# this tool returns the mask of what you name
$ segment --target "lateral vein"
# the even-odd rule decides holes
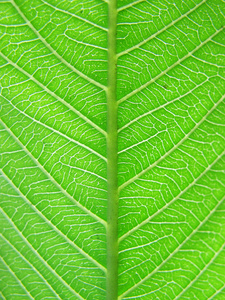
[[[193,132],[199,127],[220,103],[225,99],[225,95],[223,96],[222,96],[218,102],[213,105],[213,106],[201,120],[197,123],[196,124],[187,135],[186,135],[173,147],[156,161],[151,165],[146,168],[136,175],[130,179],[126,181],[126,182],[119,186],[119,191],[120,191],[125,187],[133,182],[141,176],[143,175],[154,167],[169,155],[181,145],[184,141],[188,139]]]
[[[19,285],[24,291],[30,299],[34,299],[35,300],[35,299],[27,289],[25,285],[23,283],[18,277],[12,269],[6,262],[2,256],[1,255],[0,259],[5,266],[8,270],[11,275],[15,278]]]
[[[223,156],[225,153],[225,149],[211,164],[207,166],[207,167],[198,177],[193,180],[191,184],[190,184],[174,198],[161,208],[158,210],[152,215],[147,218],[139,224],[138,225],[134,227],[122,236],[119,239],[119,243],[123,241],[126,238],[139,229],[143,226],[148,223],[154,218],[161,213],[178,199],[188,190],[201,178],[220,160]]]
[[[67,14],[80,20],[91,25],[104,31],[108,31],[107,30],[106,28],[99,25],[88,20],[68,11],[62,9],[53,5],[53,4],[46,2],[48,1],[42,0],[41,0],[43,3],[50,7],[51,7],[57,11],[59,11],[65,14]]]
[[[139,43],[132,47],[117,54],[119,55],[116,56],[120,57],[123,55],[127,54],[133,50],[134,50],[145,44],[154,38],[158,35],[165,31],[181,20],[186,17],[190,14],[207,1],[208,0],[204,0],[202,1],[194,7],[188,11],[184,14],[181,14],[181,16],[164,27],[152,35],[148,38]],[[139,3],[147,0],[140,0],[136,2]],[[126,8],[131,6],[133,5],[127,5],[127,7]]]
[[[205,266],[194,279],[195,280],[190,281],[190,282],[174,299],[175,300],[181,297],[188,289],[189,288],[196,282],[199,278],[216,259],[224,249],[225,243],[223,243],[219,250],[216,252],[215,252],[213,256],[210,260]]]
[[[57,95],[45,86],[32,75],[30,74],[20,67],[1,52],[1,56],[10,64],[15,68],[28,77],[28,78],[34,82],[46,92],[63,104],[72,111],[89,124],[94,128],[100,132],[105,136],[106,136],[106,132],[96,124],[94,123],[89,119],[77,110],[63,99]]]
[[[204,41],[201,43],[191,51],[189,52],[180,59],[179,59],[173,64],[162,72],[138,88],[137,88],[119,100],[118,101],[118,105],[120,104],[132,96],[136,94],[141,91],[152,83],[154,82],[164,75],[169,71],[182,62],[186,59],[190,57],[197,51],[206,44],[214,37],[222,31],[223,31],[223,28],[220,28],[220,29],[214,32],[214,34],[213,34]]]
[[[119,12],[134,6],[137,4],[144,2],[146,2],[146,0],[139,0],[135,1],[119,8],[117,11]]]
[[[217,209],[220,205],[225,199],[225,197],[223,197],[216,205],[213,210],[210,211],[210,212],[202,222],[200,222],[198,226],[193,230],[191,234],[187,236],[185,240],[172,252],[170,254],[167,258],[150,273],[142,279],[136,284],[130,288],[118,297],[118,300],[122,300],[124,296],[125,296],[143,283],[155,274],[171,257],[175,255],[186,242],[191,239],[192,236],[196,233],[197,233],[201,226],[203,226],[209,219]]]
[[[44,220],[46,224],[47,224],[60,236],[69,244],[73,247],[83,256],[87,259],[94,264],[105,273],[106,271],[105,267],[103,266],[97,261],[82,249],[71,240],[53,224],[50,220],[46,218],[42,212],[38,210],[34,204],[24,195],[14,183],[6,174],[3,169],[0,173],[2,173],[2,175],[9,183],[18,194],[35,212],[40,218]]]
[[[102,156],[97,152],[91,148],[77,141],[63,133],[55,129],[40,121],[30,116],[19,109],[11,102],[5,97],[4,96],[0,94],[1,97],[3,98],[19,112],[23,115],[31,120],[36,123],[44,127],[52,132],[57,134],[63,137],[73,143],[74,143],[96,155],[102,159],[106,161],[106,158]],[[105,181],[107,180],[103,177],[95,173],[76,167],[72,167],[87,173],[88,173],[97,177]]]
[[[10,0],[11,3],[17,11],[27,24],[30,28],[38,37],[47,48],[62,62],[69,68],[78,75],[89,82],[99,87],[104,90],[106,90],[106,86],[103,85],[93,79],[92,79],[83,73],[78,70],[69,63],[52,48],[47,42],[40,34],[32,24],[26,17],[17,5],[14,0]]]
[[[225,282],[221,287],[221,288],[216,291],[215,290],[215,294],[214,292],[210,297],[209,299],[208,297],[208,300],[212,300],[216,298],[214,297],[220,293],[220,292],[224,290],[225,286]]]
[[[42,279],[53,293],[54,293],[57,298],[57,299],[61,299],[63,300],[59,295],[52,287],[48,282],[43,276],[30,261],[27,260],[21,252],[19,252],[13,244],[1,234],[0,234],[4,240],[10,247],[14,249],[14,250],[29,266],[30,264],[30,266],[39,277],[42,278]]]
[[[46,170],[39,162],[27,149],[14,134],[4,123],[2,120],[1,122],[4,128],[14,139],[25,152],[40,169],[47,177],[71,202],[77,206],[86,213],[90,216],[92,217],[99,222],[105,227],[106,227],[106,221],[102,219],[98,216],[96,215],[81,204],[80,203],[80,202],[74,199],[67,191],[63,189],[51,175]]]
[[[0,211],[5,218],[10,224],[12,227],[23,240],[24,242],[38,258],[47,268],[51,273],[53,273],[56,278],[66,287],[76,296],[81,300],[86,300],[73,289],[63,278],[59,276],[56,272],[42,257],[37,251],[37,250],[33,248],[33,247],[26,238],[23,234],[23,233],[19,231],[19,230],[13,222],[5,212],[0,207]]]
[[[202,84],[200,84],[195,86],[195,87],[184,94],[179,96],[168,102],[166,102],[163,104],[147,112],[140,115],[134,119],[130,121],[118,130],[118,134],[119,133],[124,130],[124,129],[128,127],[139,120],[165,107],[166,107],[171,104],[177,101],[178,100],[180,100],[186,96],[193,93],[193,92],[201,86],[203,86],[208,80],[209,79],[207,79],[200,83]]]

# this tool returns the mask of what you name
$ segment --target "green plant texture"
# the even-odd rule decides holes
[[[225,299],[225,104],[225,2],[220,0],[0,0],[0,109],[1,113],[0,194],[0,299],[15,300],[42,299],[83,300],[186,300]]]

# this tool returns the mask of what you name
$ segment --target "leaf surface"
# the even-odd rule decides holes
[[[1,184],[0,299],[81,299],[85,300],[160,299],[225,299],[225,222],[224,218],[225,178],[224,174],[225,124],[225,43],[224,24],[225,5],[222,0],[168,1],[118,0],[116,13],[112,10],[116,0],[102,1],[13,0],[0,2],[0,67],[1,135],[0,178]],[[106,283],[112,265],[108,259],[113,255],[118,258],[118,282]],[[111,218],[118,227],[118,252],[109,247]],[[118,183],[119,203],[110,182],[115,179]],[[118,129],[118,136],[110,129],[112,111],[116,112],[113,126]],[[111,210],[109,194],[116,208]],[[116,49],[110,44],[114,34]],[[111,21],[117,13],[117,24]],[[113,109],[113,99],[118,102]],[[112,296],[118,289],[118,297]],[[117,241],[115,231],[113,239]]]

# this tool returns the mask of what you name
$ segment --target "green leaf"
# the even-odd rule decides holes
[[[221,0],[187,0],[183,1],[147,0],[90,0],[86,1],[28,0],[0,0],[0,90],[1,112],[0,133],[1,137],[0,174],[1,187],[0,230],[0,299],[62,299],[105,300],[140,299],[144,300],[209,299],[225,299],[225,178],[224,174],[225,148],[225,31],[225,3]]]

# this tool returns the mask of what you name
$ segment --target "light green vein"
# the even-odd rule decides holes
[[[222,62],[221,60],[221,65],[216,64],[218,63],[213,63],[202,59],[198,57],[193,55],[193,58],[197,61],[199,61],[205,64],[206,65],[214,67],[217,67],[218,69],[218,74],[221,69],[221,72],[224,67],[223,65],[222,67]],[[225,55],[223,53],[222,55],[224,56],[223,60],[225,59]]]
[[[76,200],[65,190],[60,186],[57,182],[44,168],[39,162],[27,149],[14,134],[3,122],[0,122],[4,128],[14,139],[25,152],[31,159],[39,168],[46,176],[70,201],[86,213],[90,216],[92,217],[99,222],[105,227],[106,227],[106,222],[98,216],[93,213],[81,204]]]
[[[64,36],[66,36],[68,40],[75,42],[78,44],[85,46],[87,46],[98,49],[102,50],[107,51],[107,48],[101,47],[102,46],[97,46],[93,44],[87,43],[80,41],[79,41],[74,38],[71,38],[65,31]]]
[[[30,28],[38,37],[46,47],[47,48],[62,62],[69,68],[78,75],[82,78],[95,85],[99,87],[104,90],[106,89],[106,86],[105,86],[94,80],[90,78],[86,75],[78,70],[69,63],[54,50],[40,34],[32,24],[26,17],[20,9],[16,4],[14,0],[10,0],[11,4],[12,4],[19,14]]]
[[[27,26],[24,22],[24,24],[12,24],[14,25],[9,24],[5,25],[7,24],[0,23],[0,26],[4,27],[5,29],[6,27],[9,28],[7,27],[11,28],[9,27],[13,28],[17,27],[15,28]],[[2,3],[1,0],[0,3]]]
[[[215,260],[220,254],[224,249],[225,243],[223,243],[219,250],[216,252],[215,252],[213,256],[210,260],[205,266],[194,279],[195,280],[193,280],[183,289],[184,290],[180,292],[174,299],[175,300],[181,297],[188,289],[189,288],[193,285],[206,270]]]
[[[17,276],[13,270],[11,268],[5,261],[3,257],[0,257],[1,260],[3,264],[9,272],[15,279],[18,283],[18,284],[27,295],[30,299],[35,299],[30,293],[27,289],[25,285],[23,283]]]
[[[101,26],[88,20],[77,15],[68,11],[66,11],[60,8],[55,6],[52,4],[51,4],[44,0],[42,0],[40,1],[44,3],[48,6],[56,10],[57,11],[59,11],[65,14],[69,15],[78,19],[86,23],[88,23],[88,24],[107,32],[107,28]]]
[[[30,206],[43,221],[47,224],[60,236],[69,244],[74,248],[84,257],[95,265],[104,272],[106,272],[106,270],[104,266],[103,266],[97,261],[82,249],[71,240],[62,232],[48,219],[42,214],[42,212],[37,209],[35,205],[33,205],[31,201],[24,195],[14,183],[7,175],[4,171],[3,169],[1,173],[1,170],[0,172],[5,180],[9,182],[9,183],[21,198]]]
[[[220,98],[220,99],[217,103],[213,105],[213,107],[209,110],[205,116],[203,116],[201,120],[192,128],[190,132],[183,137],[178,143],[151,165],[146,168],[136,175],[124,183],[119,187],[119,191],[121,191],[123,188],[132,183],[141,176],[143,175],[154,167],[169,155],[181,145],[184,141],[188,139],[193,132],[203,123],[206,119],[217,107],[225,98],[225,95]]]
[[[159,238],[152,241],[148,241],[147,243],[139,244],[139,245],[124,249],[120,251],[119,250],[119,254],[121,254],[127,252],[134,251],[138,253],[137,249],[142,249],[142,250],[146,247],[150,245],[153,245],[159,243],[160,241],[164,244],[166,244],[166,240],[167,240],[168,236],[165,236],[161,237],[157,237]],[[123,272],[119,274],[122,275],[122,274],[127,272],[127,270],[126,270]],[[134,268],[136,266],[132,266],[129,270]],[[163,242],[164,240],[165,242]]]
[[[204,0],[202,1],[194,7],[184,14],[183,14],[178,18],[167,25],[160,30],[155,33],[148,38],[139,43],[132,47],[131,47],[128,49],[117,54],[118,57],[120,57],[123,55],[127,54],[133,50],[134,50],[140,47],[148,42],[154,38],[158,35],[165,31],[190,14],[207,1],[208,0]],[[138,3],[143,1],[137,1]],[[123,25],[123,23],[119,24],[122,25]]]
[[[166,102],[158,107],[155,108],[145,113],[140,115],[126,124],[118,130],[118,134],[119,133],[123,130],[139,120],[161,109],[166,107],[171,104],[177,101],[178,100],[180,100],[188,95],[193,94],[194,91],[198,89],[198,88],[202,86],[207,82],[210,80],[208,78],[202,82],[201,83],[201,84],[195,86],[194,88],[190,90],[186,93],[168,102]]]
[[[196,178],[182,191],[175,197],[165,205],[161,208],[157,210],[154,214],[150,216],[146,219],[136,226],[134,227],[122,236],[119,239],[119,243],[123,241],[126,238],[139,229],[143,226],[150,222],[150,221],[165,210],[178,199],[188,190],[197,183],[197,181],[205,175],[218,161],[222,158],[225,153],[225,150],[205,169],[197,178]]]
[[[3,295],[2,291],[0,291],[0,299],[2,300],[2,299],[6,300],[6,299]]]
[[[146,0],[139,0],[135,1],[119,8],[116,10],[119,12],[125,10],[138,4],[144,2],[146,2]]]
[[[211,297],[207,299],[209,300],[215,299],[215,296],[219,295],[222,291],[223,293],[223,291],[225,288],[225,284],[223,285],[222,285],[220,289],[219,289],[214,293],[210,296]]]
[[[33,121],[40,125],[41,125],[50,130],[51,132],[59,134],[61,136],[62,136],[71,142],[76,144],[81,147],[87,150],[91,153],[97,156],[105,161],[107,161],[107,159],[103,156],[91,148],[77,141],[62,133],[58,131],[53,128],[49,127],[48,125],[44,124],[37,120],[35,120]],[[21,113],[25,116],[30,119],[33,119],[29,116],[27,116],[25,115],[27,114],[23,113],[16,108],[17,111]],[[95,176],[100,177],[99,175],[95,174]],[[85,170],[85,172],[89,173],[91,172],[89,172]],[[104,178],[102,177],[101,177],[102,179]],[[7,124],[6,125],[7,127]],[[94,173],[93,174],[94,176]]]
[[[129,293],[142,284],[151,277],[164,265],[165,265],[168,260],[177,253],[180,249],[187,241],[191,239],[192,236],[196,233],[197,233],[201,226],[203,226],[209,219],[214,213],[220,205],[224,201],[225,197],[224,196],[210,212],[205,218],[202,222],[200,222],[198,226],[194,229],[192,233],[188,236],[186,238],[173,252],[171,252],[169,256],[159,265],[150,273],[142,279],[136,284],[130,288],[118,297],[118,300],[120,300],[122,299]]]
[[[63,300],[52,287],[39,271],[20,253],[11,242],[7,239],[1,234],[0,234],[3,240],[12,248],[13,248],[13,249],[18,255],[19,256],[26,262],[37,275],[37,276],[41,278],[44,282],[55,295],[57,299],[61,299]]]
[[[173,64],[162,72],[138,88],[137,88],[119,100],[118,101],[118,105],[126,100],[132,96],[136,94],[141,91],[152,83],[154,82],[176,66],[178,65],[186,59],[190,57],[197,51],[206,44],[214,37],[218,34],[223,31],[223,28],[221,28],[218,30],[204,41],[204,42],[201,43],[191,51],[180,59],[179,59]]]
[[[2,214],[12,227],[22,239],[24,242],[38,258],[47,268],[58,280],[76,296],[81,300],[86,300],[73,289],[71,287],[63,278],[59,276],[53,268],[47,263],[33,247],[26,238],[23,234],[24,233],[20,232],[13,222],[4,211],[0,207],[0,211]]]
[[[91,148],[81,143],[80,143],[72,138],[71,138],[65,134],[57,130],[38,120],[33,118],[25,113],[19,109],[10,101],[2,95],[0,93],[0,96],[6,100],[12,107],[20,113],[31,120],[35,123],[36,123],[57,134],[63,137],[71,142],[76,144],[96,155],[102,159],[106,161],[106,158],[102,156],[97,152]],[[107,180],[103,177],[95,173],[76,167],[73,166],[73,168],[79,170],[97,177],[102,180],[105,181]]]
[[[100,132],[105,136],[106,136],[106,132],[93,122],[82,114],[72,106],[60,97],[50,90],[39,81],[32,75],[27,72],[20,67],[1,52],[1,56],[10,64],[34,82],[40,87],[47,93],[51,95],[52,97],[56,99],[63,104],[77,115],[94,128]]]

